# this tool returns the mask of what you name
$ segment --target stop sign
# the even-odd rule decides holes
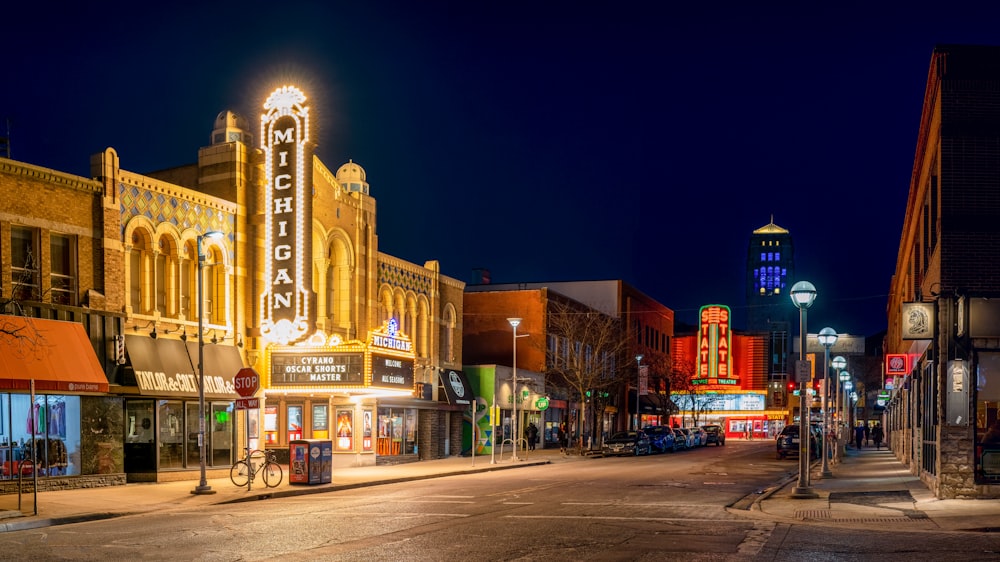
[[[242,397],[251,397],[259,390],[259,376],[253,368],[249,367],[241,368],[233,380],[236,392]]]

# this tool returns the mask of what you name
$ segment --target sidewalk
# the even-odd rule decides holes
[[[121,486],[38,492],[37,497],[37,515],[33,514],[31,498],[27,496],[22,499],[23,515],[16,511],[0,511],[0,532],[29,529],[179,508],[185,508],[327,492],[383,484],[470,473],[509,469],[555,462],[571,462],[590,458],[577,455],[564,455],[556,448],[522,453],[522,460],[512,462],[510,451],[492,465],[490,456],[459,457],[383,466],[334,468],[331,484],[314,485],[288,484],[288,466],[283,466],[284,476],[281,485],[268,489],[259,478],[254,481],[251,492],[244,487],[237,488],[228,478],[210,479],[206,482],[215,493],[195,496],[191,491],[198,485],[197,481],[128,484]]]
[[[833,477],[821,478],[821,462],[812,463],[811,488],[819,496],[815,499],[792,499],[792,491],[798,484],[797,477],[783,482],[754,502],[752,510],[767,519],[788,521],[854,525],[877,523],[890,523],[902,530],[982,530],[1000,527],[1000,500],[957,499],[953,500],[940,500],[887,449],[862,448],[861,450],[849,449],[842,462],[830,467]]]

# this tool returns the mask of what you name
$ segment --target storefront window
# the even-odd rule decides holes
[[[1000,359],[1000,353],[980,352],[977,357],[976,388],[976,483],[989,484],[1000,483],[1000,410]]]
[[[363,421],[362,446],[364,451],[372,451],[373,443],[373,435],[372,414],[372,410],[363,410]]]
[[[303,438],[302,430],[303,426],[302,416],[303,408],[299,405],[288,406],[287,412],[288,414],[288,421],[287,428],[289,441],[294,440],[299,440]]]
[[[324,404],[312,405],[312,413],[311,424],[312,430],[311,434],[313,439],[327,439],[329,436],[328,405]]]
[[[10,478],[15,476],[22,461],[34,458],[39,476],[80,475],[80,400],[78,396],[47,395],[37,395],[32,405],[30,395],[14,394],[0,394],[0,478]],[[21,467],[22,473],[29,469],[25,466]]]
[[[353,410],[347,409],[337,409],[336,444],[337,450],[344,451],[349,451],[353,450]]]
[[[209,435],[209,441],[206,445],[211,452],[207,463],[212,466],[227,466],[233,463],[234,412],[232,403],[210,403],[211,419],[210,427],[206,428]]]
[[[278,406],[265,406],[264,411],[264,436],[265,444],[270,445],[274,445],[278,443]]]
[[[378,412],[378,421],[377,454],[385,455],[417,454],[417,409],[409,408],[401,408],[379,407]]]
[[[159,468],[184,468],[183,460],[184,430],[183,419],[184,415],[182,401],[176,401],[160,400],[158,404],[159,428]]]
[[[151,472],[156,470],[155,419],[155,405],[153,400],[131,400],[126,402],[124,459],[126,472]]]

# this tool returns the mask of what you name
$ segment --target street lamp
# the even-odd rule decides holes
[[[512,430],[513,452],[513,460],[519,460],[517,452],[519,442],[517,430],[518,426],[517,419],[517,403],[518,399],[517,390],[516,344],[517,338],[517,327],[521,322],[521,318],[507,318],[513,329],[513,337],[512,341],[513,345],[512,380]]]
[[[644,354],[637,354],[635,358],[637,362],[637,383],[636,392],[635,429],[638,433],[640,429],[640,396],[641,374],[641,362],[644,357]]]
[[[837,356],[832,359],[831,364],[836,371],[837,377],[834,379],[836,384],[836,390],[834,402],[835,405],[834,410],[835,411],[834,424],[836,432],[837,444],[834,450],[834,459],[835,463],[840,461],[841,449],[841,444],[844,438],[842,425],[843,417],[840,398],[841,394],[841,380],[840,376],[842,371],[846,366],[847,362],[843,356]]]
[[[832,477],[832,473],[829,466],[828,458],[830,450],[828,437],[830,433],[829,394],[830,381],[829,370],[830,361],[829,354],[830,349],[837,341],[838,335],[834,329],[826,327],[819,331],[818,335],[818,339],[824,350],[823,388],[822,407],[824,427],[823,429],[824,433],[822,441],[822,470],[821,475],[825,478]]]
[[[845,371],[841,373],[840,378],[844,387],[844,410],[847,415],[847,426],[849,432],[854,432],[851,408],[849,406],[849,392],[852,388],[853,384],[850,379],[852,375],[849,372]],[[846,440],[850,439],[851,434],[849,433]],[[845,455],[846,453],[846,443],[845,445]]]
[[[799,366],[806,361],[807,310],[815,300],[817,294],[816,287],[807,281],[799,281],[793,285],[790,291],[790,297],[794,305],[799,309],[800,317],[800,350],[799,361],[796,367],[796,374],[799,385],[800,431],[799,464],[799,472],[797,486],[793,488],[791,497],[801,499],[819,497],[816,493],[812,491],[809,485],[809,417],[807,413],[806,382],[807,370]]]
[[[198,335],[199,415],[199,430],[198,434],[200,477],[199,485],[191,493],[205,495],[216,493],[208,484],[206,476],[205,403],[204,388],[205,384],[204,367],[204,344],[203,325],[204,321],[203,306],[203,285],[202,274],[205,257],[202,250],[203,238],[218,239],[224,236],[224,232],[210,231],[197,237],[196,243],[197,255],[197,297]]]

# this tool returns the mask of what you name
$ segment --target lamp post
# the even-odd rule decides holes
[[[641,375],[641,362],[644,357],[644,354],[637,354],[635,358],[637,362],[637,385],[636,390],[635,429],[638,433],[640,429],[640,397]]]
[[[847,417],[848,424],[847,425],[849,432],[854,432],[853,421],[853,415],[850,406],[850,392],[853,387],[853,384],[850,379],[851,375],[849,372],[845,371],[841,374],[841,380],[843,381],[844,391],[844,407]],[[847,439],[849,440],[853,434],[849,433]],[[846,453],[846,443],[845,445],[845,455]]]
[[[819,331],[818,335],[818,339],[824,350],[823,388],[822,405],[823,419],[824,425],[823,429],[822,450],[822,470],[821,475],[825,478],[832,477],[832,473],[830,470],[828,459],[830,453],[829,438],[830,432],[829,393],[830,381],[829,372],[830,359],[829,355],[830,349],[837,341],[838,335],[834,329],[826,327]]]
[[[198,338],[198,366],[199,386],[198,390],[199,404],[199,430],[198,434],[200,479],[199,483],[191,493],[202,495],[216,493],[207,483],[206,470],[205,419],[206,415],[204,389],[205,384],[204,367],[204,344],[203,325],[204,321],[203,308],[203,284],[202,275],[205,257],[202,250],[203,238],[218,239],[223,237],[224,233],[217,231],[210,231],[197,237],[196,243],[197,257],[197,292]]]
[[[843,440],[842,421],[842,412],[840,399],[841,393],[841,380],[840,376],[842,371],[846,366],[847,360],[842,356],[837,356],[832,359],[831,364],[836,371],[836,377],[834,381],[836,384],[836,390],[834,400],[834,415],[832,415],[834,427],[835,427],[836,445],[834,449],[834,463],[840,462],[841,444]]]
[[[806,384],[804,374],[797,363],[796,372],[799,385],[800,431],[799,462],[799,472],[797,485],[793,489],[791,497],[799,499],[814,498],[819,496],[809,487],[809,416],[807,412]],[[816,287],[807,281],[799,281],[793,285],[790,291],[790,297],[795,306],[799,309],[800,317],[800,349],[799,364],[806,361],[807,310],[813,303],[817,294]]]
[[[519,460],[517,452],[519,443],[517,430],[518,426],[517,413],[517,403],[518,399],[517,384],[516,350],[517,332],[517,327],[521,322],[521,318],[507,318],[513,329],[513,335],[512,344],[513,350],[512,373],[512,430],[513,452],[513,460]]]

